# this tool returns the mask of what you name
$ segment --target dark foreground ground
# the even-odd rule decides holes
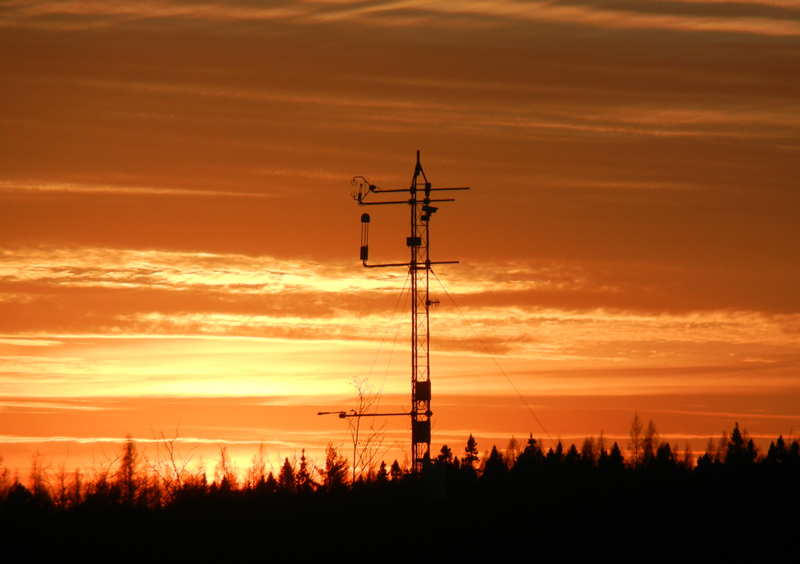
[[[579,476],[538,480],[522,487],[507,480],[469,485],[407,479],[399,483],[375,484],[332,492],[321,491],[306,493],[221,492],[187,495],[162,509],[87,503],[69,510],[59,510],[9,498],[0,510],[1,562],[79,561],[84,562],[208,561],[255,560],[411,561],[498,560],[522,561],[596,559],[602,562],[633,561],[671,562],[707,558],[714,562],[777,559],[797,562],[799,549],[796,539],[800,524],[800,485],[794,477],[759,476],[673,477],[619,475],[615,477]]]

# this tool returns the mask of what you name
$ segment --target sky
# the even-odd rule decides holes
[[[430,294],[442,304],[431,313],[432,451],[448,443],[458,455],[472,432],[481,451],[529,437],[574,443],[601,433],[624,448],[633,414],[655,422],[663,440],[700,452],[739,422],[763,449],[779,435],[795,437],[800,420],[800,1],[412,1],[0,1],[0,455],[23,475],[36,449],[56,465],[94,469],[111,460],[128,434],[153,456],[159,438],[177,438],[185,456],[211,470],[223,445],[243,468],[262,442],[275,465],[305,449],[317,461],[328,442],[349,452],[346,422],[315,413],[354,407],[357,382],[366,382],[382,412],[410,408],[409,307],[404,269],[365,270],[358,259],[361,215],[349,181],[358,174],[385,190],[409,187],[417,153],[433,187],[469,186],[431,220],[431,259],[461,261],[436,268]],[[370,258],[378,262],[407,261],[408,209],[401,206],[371,207]],[[404,459],[411,444],[406,417],[375,422],[384,432],[385,457]]]

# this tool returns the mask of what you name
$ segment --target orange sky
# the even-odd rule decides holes
[[[800,1],[618,2],[465,1],[461,2],[19,1],[0,4],[0,455],[23,468],[36,447],[59,462],[87,464],[129,433],[141,441],[176,431],[211,463],[217,444],[229,443],[243,465],[263,440],[277,457],[346,442],[342,421],[315,417],[316,410],[352,406],[352,378],[369,376],[387,409],[409,409],[408,308],[401,296],[406,272],[363,270],[358,259],[360,215],[348,181],[357,174],[384,188],[407,188],[417,148],[433,186],[472,186],[433,217],[431,258],[462,262],[436,270],[443,284],[544,425],[537,424],[438,283],[431,290],[443,304],[432,313],[433,449],[447,442],[459,450],[472,431],[483,449],[529,435],[577,441],[600,432],[624,443],[632,413],[654,419],[663,437],[698,449],[738,421],[765,445],[779,434],[796,434],[800,424]],[[371,258],[380,261],[406,261],[407,209],[372,207]],[[408,446],[408,421],[388,422],[395,455]]]

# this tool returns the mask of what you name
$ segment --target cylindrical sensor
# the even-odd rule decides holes
[[[368,260],[368,242],[369,228],[370,218],[369,214],[365,213],[361,215],[362,228],[361,233],[361,237],[360,260],[364,261]]]

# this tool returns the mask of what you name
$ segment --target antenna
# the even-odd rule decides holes
[[[371,217],[366,213],[362,214],[360,259],[365,268],[408,267],[411,278],[412,307],[411,312],[412,323],[411,350],[411,409],[409,413],[375,414],[359,414],[352,411],[327,412],[318,414],[335,413],[341,418],[350,417],[402,415],[411,416],[413,470],[419,473],[430,460],[431,422],[432,413],[431,407],[430,340],[429,311],[431,306],[437,306],[440,302],[429,298],[429,273],[433,264],[454,264],[459,261],[431,261],[429,253],[429,224],[432,216],[439,208],[430,204],[435,203],[456,201],[451,198],[431,198],[432,192],[465,190],[469,187],[433,188],[426,176],[420,162],[420,152],[417,150],[415,171],[409,188],[384,190],[372,184],[362,176],[353,177],[352,184],[359,189],[351,194],[359,205],[408,205],[410,209],[410,236],[405,240],[411,254],[409,263],[369,264],[368,236]],[[389,201],[365,201],[373,195],[408,192],[410,199]]]

